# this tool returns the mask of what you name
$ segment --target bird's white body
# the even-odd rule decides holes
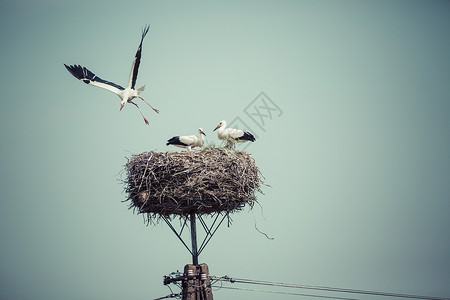
[[[205,140],[204,135],[205,137],[205,133],[204,133],[202,128],[199,128],[198,133],[199,131],[198,135],[180,136],[176,136],[168,140],[167,144],[165,145],[174,145],[174,146],[187,149],[190,152],[192,148],[199,147],[203,147]]]
[[[145,89],[145,85],[140,88],[136,90],[128,86],[128,87],[118,93],[118,96],[122,99],[121,103],[121,107],[122,107],[128,102],[129,102],[135,98],[139,97],[139,94]]]
[[[226,121],[222,120],[219,124],[214,130],[218,130],[217,135],[219,139],[224,140],[231,146],[235,145],[236,143],[250,141],[255,141],[255,140],[254,136],[250,133],[249,132],[245,132],[242,130],[231,128],[226,128]]]
[[[187,145],[188,146],[176,145],[175,146],[183,148],[185,148],[189,151],[193,148],[198,147],[202,147],[204,144],[204,139],[203,135],[199,134],[198,136],[194,135],[186,136],[180,136],[180,138],[179,138],[181,142]]]
[[[223,140],[230,141],[234,140],[244,135],[244,132],[241,130],[236,129],[232,128],[225,128],[221,127],[218,131],[218,138]]]

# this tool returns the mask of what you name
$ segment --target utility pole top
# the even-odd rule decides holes
[[[205,264],[195,265],[187,264],[184,269],[184,273],[182,278],[176,278],[171,281],[179,280],[183,281],[182,285],[183,287],[182,296],[182,300],[195,300],[199,299],[208,300],[213,300],[212,290],[211,285],[208,266]]]

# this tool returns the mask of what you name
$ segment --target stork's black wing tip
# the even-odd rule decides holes
[[[247,140],[253,142],[256,140],[254,136],[249,132],[244,132],[244,135],[240,138],[243,140]]]
[[[78,79],[80,79],[84,78],[83,69],[80,65],[68,65],[64,64],[64,65],[69,72],[75,77]]]
[[[145,26],[142,31],[142,39],[144,39],[144,38],[148,32],[150,28],[150,25],[149,24]]]
[[[101,81],[101,79],[100,78],[94,79],[96,78],[95,74],[94,74],[86,68],[81,66],[82,65],[72,65],[66,66],[68,65],[64,64],[67,70],[76,78],[88,84],[93,80]]]
[[[70,72],[71,72],[72,67],[73,66],[69,65],[64,64],[65,68]]]
[[[184,146],[188,146],[188,145],[180,141],[180,136],[175,136],[173,137],[167,141],[166,145],[168,146],[169,145],[175,145]]]

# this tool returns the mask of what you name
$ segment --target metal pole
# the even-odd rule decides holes
[[[196,266],[198,265],[198,254],[197,243],[196,228],[196,224],[195,213],[191,213],[190,215],[191,229],[191,235],[192,247],[192,251],[193,265]]]

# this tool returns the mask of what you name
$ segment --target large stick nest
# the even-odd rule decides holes
[[[130,201],[130,208],[136,209],[138,213],[146,213],[149,219],[173,215],[185,216],[191,213],[202,214],[208,214],[216,212],[233,212],[241,210],[247,203],[252,208],[256,200],[255,191],[262,192],[260,188],[260,173],[253,158],[247,153],[224,148],[209,148],[191,152],[146,152],[132,156],[127,162],[126,167],[127,176],[125,180],[125,190]]]

